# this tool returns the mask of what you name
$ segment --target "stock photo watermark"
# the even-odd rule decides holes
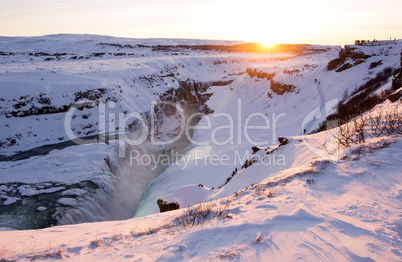
[[[209,154],[204,150],[200,149],[196,149],[190,154],[182,154],[173,151],[169,154],[144,154],[138,150],[130,150],[130,156],[129,158],[130,166],[145,166],[154,170],[161,167],[166,167],[175,165],[184,170],[191,164],[193,166],[242,166],[247,161],[252,161],[254,166],[286,166],[286,157],[282,154],[273,153],[268,155],[253,155],[248,150],[241,152],[235,149],[234,154]]]
[[[278,135],[277,130],[282,121],[288,121],[286,113],[273,113],[269,116],[260,112],[254,112],[250,114],[243,113],[242,100],[238,99],[235,112],[228,113],[220,112],[206,115],[200,112],[194,112],[190,114],[184,110],[180,103],[175,103],[168,101],[154,101],[150,103],[149,113],[129,112],[116,112],[114,102],[100,102],[88,101],[77,103],[70,108],[65,117],[65,130],[68,137],[78,144],[84,144],[97,142],[101,143],[105,142],[106,136],[99,136],[93,140],[80,138],[74,131],[75,112],[84,108],[97,108],[99,116],[97,121],[99,134],[109,131],[114,134],[114,139],[108,142],[114,144],[118,147],[119,157],[128,157],[131,165],[150,166],[154,169],[161,166],[169,166],[173,164],[179,164],[186,168],[192,160],[192,164],[217,165],[232,165],[236,166],[250,157],[244,158],[244,154],[236,149],[234,155],[220,154],[210,154],[197,150],[190,155],[173,151],[168,154],[150,154],[136,149],[136,147],[145,143],[153,146],[160,147],[174,148],[175,144],[184,140],[194,148],[211,145],[216,146],[227,146],[247,144],[254,146],[263,146],[274,145],[278,143]],[[338,161],[338,146],[332,136],[327,135],[325,145],[317,145],[307,138],[306,132],[319,121],[325,121],[328,115],[335,112],[338,100],[334,99],[313,110],[305,117],[301,126],[300,134],[303,144],[318,157],[332,161]],[[285,156],[280,155],[260,159],[256,162],[268,165],[276,165],[280,166],[285,164]],[[161,139],[161,130],[165,121],[175,127],[175,132],[165,136]],[[194,133],[201,133],[205,135],[194,138]],[[332,124],[331,128],[336,127],[336,123],[327,122],[327,126]],[[166,115],[171,116],[167,121]],[[200,120],[195,123],[194,119]]]
[[[272,113],[270,117],[265,114],[258,112],[252,113],[245,118],[242,113],[241,100],[239,99],[237,105],[237,111],[234,116],[224,112],[207,115],[197,112],[187,116],[179,103],[175,103],[168,101],[157,102],[155,101],[151,102],[149,115],[145,115],[137,112],[125,113],[108,113],[107,109],[113,109],[115,105],[113,101],[106,103],[102,102],[98,103],[93,101],[78,103],[72,106],[66,115],[64,125],[67,136],[78,144],[85,144],[89,141],[81,139],[73,131],[74,113],[81,108],[99,106],[99,113],[98,130],[105,130],[120,130],[119,139],[130,145],[139,145],[145,142],[149,142],[154,145],[164,145],[173,144],[183,136],[193,145],[198,146],[213,144],[216,145],[241,144],[245,141],[256,146],[263,146],[269,144],[277,141],[277,131],[278,123],[282,118],[286,117],[286,113]],[[174,136],[166,140],[157,139],[158,119],[157,111],[173,108],[177,113],[179,120],[178,122],[179,130]],[[194,140],[191,133],[199,130],[209,130],[210,136],[205,141]],[[256,130],[262,130],[272,134],[266,136],[262,139],[257,139],[253,137],[251,133]],[[198,125],[194,126],[190,124],[196,116],[204,119],[205,125]],[[128,126],[133,123],[136,123],[136,130],[135,134],[128,132]],[[216,119],[214,127],[212,123],[212,118]],[[258,118],[259,125],[253,124]],[[106,115],[108,115],[109,121],[107,126]],[[216,122],[220,122],[217,126]]]

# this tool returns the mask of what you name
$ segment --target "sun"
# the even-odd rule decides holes
[[[270,39],[263,39],[257,42],[261,43],[264,47],[270,47],[274,45],[275,44],[277,44],[274,40]]]
[[[265,47],[270,47],[276,44],[287,44],[292,42],[293,30],[286,23],[281,25],[274,25],[262,30],[263,27],[249,27],[243,31],[243,39],[247,42],[256,42],[260,43]]]
[[[241,15],[242,19],[238,19],[235,23],[240,35],[241,35],[246,42],[260,42],[264,47],[269,47],[275,44],[287,44],[295,42],[299,36],[302,28],[303,20],[297,12],[298,8],[302,8],[303,6],[295,0],[291,0],[295,8],[289,9],[289,3],[277,1],[257,0],[250,0],[249,8],[247,5]]]
[[[259,35],[252,37],[248,37],[244,40],[247,42],[259,43],[263,45],[265,47],[269,47],[274,46],[272,45],[279,43],[271,36],[266,37]]]

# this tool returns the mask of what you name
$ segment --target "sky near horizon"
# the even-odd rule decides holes
[[[182,38],[205,39],[240,40],[251,42],[260,42],[266,45],[281,43],[331,44],[336,45],[350,44],[356,39],[402,39],[402,0],[289,0],[285,1],[255,0],[112,0],[0,0],[0,36],[35,36],[64,33],[79,34],[94,34],[136,38]]]

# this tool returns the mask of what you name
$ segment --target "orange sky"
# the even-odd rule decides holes
[[[232,0],[131,0],[35,0],[0,0],[0,36],[28,36],[63,33],[94,34],[139,38],[187,38],[241,40],[261,42],[266,45],[276,43],[349,44],[356,39],[377,39],[402,38],[402,0],[298,0],[278,1],[250,0],[246,1]]]

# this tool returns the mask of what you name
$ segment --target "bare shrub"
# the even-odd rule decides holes
[[[355,133],[354,135],[355,143],[364,143],[365,141],[365,136],[366,130],[365,132],[366,122],[366,118],[364,117],[354,117],[352,121],[352,126],[353,124],[352,131],[353,129]]]
[[[177,221],[184,226],[190,225],[194,226],[195,225],[206,223],[205,222],[212,217],[210,217],[212,213],[212,208],[213,208],[211,204],[201,203],[196,206],[192,207],[189,207],[186,211],[185,210],[183,215],[177,218]]]
[[[399,105],[394,105],[396,106],[386,109],[380,109],[375,112],[371,111],[368,115],[368,122],[370,126],[372,135],[376,137],[381,137],[379,136],[383,135],[402,134],[402,115],[399,111]]]
[[[340,123],[339,127],[333,129],[329,131],[329,134],[336,138],[339,144],[344,147],[350,147],[351,145],[364,143],[369,135],[370,136],[379,137],[383,135],[387,136],[397,134],[402,134],[402,115],[399,111],[399,105],[395,105],[387,108],[380,108],[370,112],[364,116],[357,116],[346,122]]]
[[[169,234],[176,234],[173,230],[174,227],[181,225],[184,227],[197,225],[202,224],[210,220],[215,219],[225,219],[229,217],[229,213],[228,208],[231,202],[222,200],[218,203],[201,203],[192,207],[188,207],[181,216],[175,218],[173,223],[168,223],[154,228],[150,228],[146,230],[138,232],[133,229],[129,233],[134,237],[138,237],[153,234],[158,232],[163,229],[167,229]]]
[[[332,129],[331,132],[329,132],[333,137],[337,139],[338,143],[344,147],[350,147],[355,141],[354,137],[356,133],[353,127],[350,123],[346,123],[344,124],[340,124],[338,128]]]
[[[183,214],[175,219],[176,224],[181,225],[184,227],[189,226],[193,226],[203,224],[208,221],[216,218],[223,219],[227,217],[229,213],[227,209],[229,205],[229,202],[224,202],[222,201],[218,203],[201,203],[192,207],[188,207]]]
[[[215,218],[224,219],[225,219],[230,216],[229,215],[228,206],[229,208],[230,202],[228,201],[223,201],[225,200],[221,201],[216,205],[214,209],[215,214]]]
[[[368,114],[368,124],[370,127],[372,135],[376,137],[380,137],[382,134],[382,129],[381,125],[382,121],[382,113],[381,111],[377,112],[370,111]]]
[[[381,130],[384,135],[401,134],[401,124],[402,126],[401,119],[401,115],[398,110],[398,106],[396,106],[392,108],[387,110],[383,119],[382,129]]]

